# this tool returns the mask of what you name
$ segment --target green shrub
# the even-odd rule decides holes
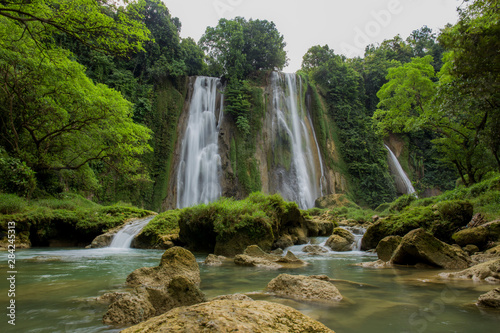
[[[396,211],[400,212],[404,210],[407,207],[414,201],[417,199],[414,195],[403,195],[398,198],[390,205],[389,210],[392,211]]]
[[[0,156],[0,191],[7,193],[12,193],[21,196],[30,197],[36,186],[35,172],[22,161],[16,158]]]
[[[26,208],[27,207],[27,203],[25,199],[17,196],[13,194],[8,194],[0,193],[0,213],[3,214],[12,214],[19,213],[23,212]]]

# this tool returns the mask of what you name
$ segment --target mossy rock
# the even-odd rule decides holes
[[[438,221],[433,224],[429,231],[436,237],[441,240],[450,243],[452,242],[452,235],[461,228],[467,225],[471,221],[473,214],[473,206],[470,202],[461,200],[454,200],[448,201],[441,202],[436,205],[439,216]]]
[[[402,238],[401,236],[388,236],[384,238],[377,244],[376,250],[378,258],[386,262],[390,261],[391,258],[394,252],[397,248],[401,242]]]
[[[467,245],[476,245],[480,249],[484,248],[488,242],[489,236],[489,232],[487,228],[479,226],[481,227],[470,228],[458,231],[452,235],[452,239],[454,240],[456,244],[461,245],[459,246],[464,247]]]

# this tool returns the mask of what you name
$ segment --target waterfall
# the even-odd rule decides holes
[[[189,111],[189,119],[182,143],[180,161],[177,178],[177,208],[183,208],[202,203],[208,203],[219,198],[221,194],[221,189],[219,179],[221,161],[218,151],[218,128],[216,112],[218,89],[220,82],[219,78],[197,77],[195,83]],[[219,116],[219,120],[222,119],[222,101]]]
[[[151,216],[146,218],[137,220],[127,224],[122,228],[115,234],[109,247],[114,248],[129,248],[135,236],[139,234],[142,229],[155,217]]]
[[[314,131],[313,126],[302,102],[302,80],[294,74],[273,73],[272,79],[273,99],[273,153],[274,163],[277,167],[276,174],[277,181],[276,190],[287,200],[295,201],[302,210],[314,207],[315,200],[321,195],[321,177],[324,177],[320,151],[316,142],[318,158],[317,160],[314,155],[311,139],[316,141]],[[318,177],[318,169],[322,175]]]
[[[391,169],[395,175],[396,185],[399,189],[401,186],[405,188],[406,194],[413,194],[416,192],[410,180],[404,171],[395,155],[392,151],[388,146],[384,144],[385,148],[388,150],[389,158],[389,164],[391,167]]]

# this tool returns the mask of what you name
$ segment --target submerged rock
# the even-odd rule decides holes
[[[333,283],[324,280],[324,278],[319,279],[313,276],[295,275],[285,274],[281,274],[269,282],[267,286],[267,290],[279,296],[295,299],[311,301],[323,303],[337,303],[343,299],[343,297]]]
[[[489,282],[496,283],[500,282],[500,258],[498,258],[487,262],[481,263],[464,270],[457,272],[448,273],[444,273],[438,274],[442,278],[465,279],[471,279],[475,281],[485,280]]]
[[[380,241],[376,248],[376,250],[378,258],[385,262],[390,261],[391,258],[394,252],[397,248],[401,242],[402,238],[401,236],[388,236],[386,237]]]
[[[261,248],[256,245],[251,245],[245,249],[244,253],[239,255],[235,255],[234,262],[235,264],[243,266],[260,267],[274,269],[278,269],[283,267],[298,266],[296,265],[302,266],[307,264],[307,263],[299,259],[290,251],[283,257],[279,255],[271,254],[264,252]]]
[[[329,250],[319,245],[307,245],[301,250],[304,252],[313,255],[315,255],[329,253]]]
[[[495,288],[487,293],[480,296],[478,299],[477,305],[483,307],[498,309],[500,309],[500,288]]]
[[[160,316],[155,317],[141,324],[125,329],[122,333],[158,332],[173,333],[183,332],[188,333],[195,333],[208,332],[219,333],[231,332],[252,333],[256,332],[263,333],[293,333],[335,333],[324,325],[290,307],[275,303],[259,301],[215,300],[208,302],[187,307],[176,308]]]
[[[208,266],[218,266],[222,265],[223,261],[226,260],[227,260],[227,258],[223,256],[218,256],[213,254],[209,254],[206,259],[205,258],[204,264]]]
[[[424,264],[436,267],[449,269],[464,268],[468,267],[470,259],[466,253],[460,249],[449,245],[439,240],[423,229],[415,229],[403,237],[400,244],[394,253],[391,259],[391,264],[408,265]]]

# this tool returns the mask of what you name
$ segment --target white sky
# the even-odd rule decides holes
[[[193,37],[197,42],[204,33],[207,26],[216,26],[221,17],[229,19],[240,16],[250,19],[264,19],[274,22],[279,32],[284,35],[290,65],[284,71],[293,72],[300,69],[303,56],[311,46],[328,44],[337,54],[343,54],[349,57],[363,56],[365,46],[372,43],[376,44],[400,34],[403,39],[407,38],[411,32],[426,25],[437,32],[448,23],[456,23],[458,16],[456,8],[461,5],[462,0],[265,0],[163,0],[173,17],[179,17],[182,24],[181,37]]]

